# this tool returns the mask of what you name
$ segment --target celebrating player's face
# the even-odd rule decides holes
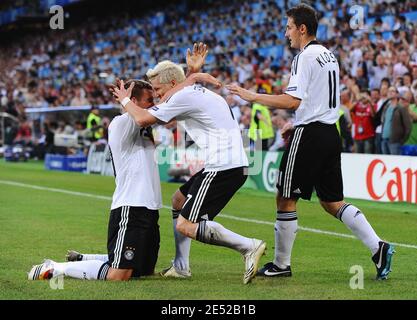
[[[299,30],[295,24],[293,18],[289,17],[287,23],[285,37],[287,37],[288,38],[290,42],[290,46],[293,48],[300,48],[300,40],[301,34]]]
[[[142,93],[141,97],[139,100],[135,98],[132,98],[132,101],[139,107],[145,109],[147,109],[154,105],[153,93],[152,90],[144,90]]]
[[[150,81],[154,89],[155,93],[158,98],[162,98],[166,92],[168,92],[172,87],[172,85],[170,84],[161,84],[158,78],[156,78]]]

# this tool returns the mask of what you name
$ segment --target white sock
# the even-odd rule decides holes
[[[106,263],[100,260],[92,260],[88,261],[82,261],[61,263],[54,262],[54,276],[59,275],[64,275],[73,278],[89,280],[105,280],[108,270],[110,266]]]
[[[192,239],[184,235],[176,230],[177,218],[174,218],[173,221],[173,227],[175,242],[175,248],[176,252],[175,257],[173,264],[176,269],[188,271],[189,269],[189,260],[190,248]],[[173,211],[173,217],[174,217],[174,209]],[[180,211],[178,209],[178,214]]]
[[[249,250],[253,249],[253,239],[244,237],[229,230],[224,227],[220,224],[216,222],[212,221],[207,221],[203,220],[199,222],[199,226],[197,230],[197,235],[196,240],[204,243],[221,246],[227,247],[235,250],[240,252],[241,254],[245,254]]]
[[[361,240],[371,251],[373,256],[378,250],[379,248],[379,242],[382,241],[377,235],[371,226],[362,212],[356,207],[350,204],[346,203],[339,210],[337,214],[337,218],[341,220],[352,232],[355,236]]]
[[[82,261],[97,260],[104,261],[102,262],[107,262],[109,259],[107,254],[82,254]]]
[[[298,220],[296,211],[291,212],[277,211],[277,217],[274,229],[275,231],[275,251],[274,264],[279,267],[283,269],[291,265],[291,254],[293,245],[295,240],[298,227]]]

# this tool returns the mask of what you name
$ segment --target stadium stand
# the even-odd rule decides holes
[[[239,82],[247,88],[255,90],[262,85],[268,93],[283,93],[287,83],[290,65],[295,52],[288,47],[285,37],[285,10],[299,1],[265,0],[243,2],[238,0],[216,1],[188,1],[184,0],[154,8],[135,11],[125,7],[125,12],[115,12],[106,20],[97,14],[74,24],[69,23],[65,29],[26,33],[10,41],[2,41],[0,49],[0,109],[21,119],[20,127],[29,118],[32,124],[32,144],[44,136],[43,127],[35,122],[58,121],[41,113],[30,112],[30,108],[51,108],[82,105],[89,110],[90,105],[107,106],[113,103],[107,88],[119,76],[126,78],[141,78],[147,70],[161,60],[168,59],[185,64],[185,51],[195,42],[203,41],[208,44],[210,51],[205,68],[224,83]],[[409,110],[412,119],[417,95],[417,3],[413,1],[377,1],[322,0],[309,3],[318,10],[320,20],[317,37],[336,54],[341,66],[341,89],[346,91],[348,98],[343,107],[349,112],[360,102],[361,94],[367,93],[370,97],[369,102],[377,113],[387,99],[388,87],[393,86],[401,93],[408,91],[412,92]],[[60,1],[43,0],[8,2],[0,7],[0,26],[12,32],[10,26],[18,22],[21,17],[42,12],[47,15],[49,6],[56,4],[66,6],[78,1]],[[351,17],[359,12],[352,9],[354,5],[359,6],[363,18],[358,27],[351,25]],[[410,137],[406,153],[411,155],[417,142]],[[348,125],[355,141],[354,120],[347,116]],[[374,145],[378,140],[379,128],[374,125],[372,138]],[[250,109],[241,100],[236,101],[241,104],[241,114],[250,113]],[[348,143],[345,152],[357,152],[354,143]],[[412,136],[416,134],[416,123],[414,119]],[[373,147],[371,152],[380,152],[378,148]],[[70,119],[73,127],[77,119]],[[222,94],[226,97],[228,92],[222,90]],[[241,128],[248,125],[241,121]]]

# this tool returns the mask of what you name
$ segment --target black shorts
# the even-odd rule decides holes
[[[182,194],[187,197],[180,214],[185,218],[194,223],[204,220],[213,220],[216,215],[223,209],[237,191],[245,182],[247,178],[246,167],[240,167],[222,171],[210,171],[204,172],[204,169],[198,172],[183,185],[179,188]]]
[[[317,122],[314,122],[303,126],[297,126],[292,135],[288,147],[285,151],[279,167],[277,188],[282,197],[295,199],[302,198],[310,201],[313,189],[315,189],[318,197],[323,201],[330,202],[334,202],[343,200],[343,185],[341,169],[341,152],[342,148],[341,139],[337,129],[335,125],[330,125]]]
[[[108,228],[108,240],[107,244],[110,267],[117,269],[134,269],[133,276],[149,275],[153,274],[158,255],[160,243],[160,235],[158,222],[159,218],[159,214],[158,210],[150,210],[145,207],[134,207],[124,206],[111,210]]]

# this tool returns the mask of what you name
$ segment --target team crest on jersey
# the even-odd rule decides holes
[[[130,261],[134,258],[134,254],[133,250],[129,250],[131,249],[127,250],[126,250],[124,254],[125,259],[129,261]]]

